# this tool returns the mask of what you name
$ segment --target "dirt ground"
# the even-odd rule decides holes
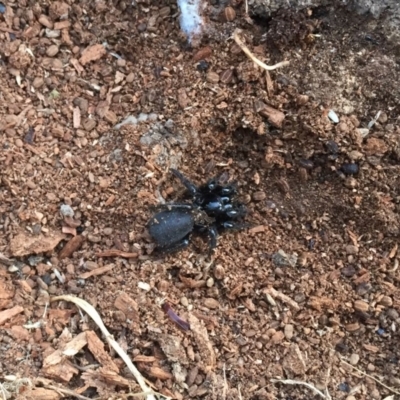
[[[180,30],[176,1],[115,2],[78,0],[56,1],[0,1],[0,382],[0,397],[22,399],[131,399],[142,390],[91,319],[68,301],[49,302],[53,296],[67,294],[80,297],[95,307],[110,332],[155,391],[175,399],[393,399],[400,398],[400,307],[398,238],[400,229],[399,206],[400,201],[399,48],[382,34],[383,21],[353,15],[339,5],[300,12],[279,11],[269,20],[248,17],[242,0],[210,3],[203,37],[192,47]],[[168,170],[176,167],[197,184],[217,175],[236,182],[248,212],[245,221],[252,227],[219,236],[217,251],[209,259],[205,240],[193,236],[189,249],[165,256],[156,256],[145,226],[157,204],[182,198],[182,187]],[[254,56],[270,65],[287,59],[291,64],[267,73],[250,61],[231,37],[236,28]],[[164,299],[192,328],[181,330],[159,306]],[[311,385],[289,384],[281,380],[293,380]],[[130,116],[133,123],[121,125]]]

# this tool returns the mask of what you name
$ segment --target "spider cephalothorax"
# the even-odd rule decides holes
[[[172,203],[159,206],[163,209],[153,216],[148,223],[148,229],[151,236],[157,244],[157,250],[164,252],[170,252],[179,250],[188,246],[190,239],[190,235],[194,232],[208,235],[209,239],[210,251],[216,247],[218,234],[227,229],[240,229],[246,226],[237,221],[246,215],[246,211],[245,206],[236,200],[237,192],[235,185],[223,185],[219,184],[217,179],[211,179],[207,183],[197,187],[177,170],[171,169],[171,171],[181,182],[186,188],[191,198],[191,203]]]

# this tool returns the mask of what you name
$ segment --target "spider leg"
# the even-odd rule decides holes
[[[240,230],[244,229],[249,228],[253,225],[249,224],[243,223],[239,223],[234,221],[225,221],[219,223],[218,228],[222,230]]]
[[[208,230],[209,242],[209,249],[210,253],[216,248],[217,244],[217,242],[218,232],[216,224],[214,224],[210,226]]]
[[[177,177],[190,193],[194,198],[198,193],[198,189],[196,185],[195,185],[186,178],[182,173],[175,169],[173,169],[171,168],[170,170],[173,174],[176,178]]]
[[[153,205],[149,208],[156,211],[157,210],[170,210],[174,209],[189,210],[189,211],[194,209],[193,205],[185,203],[167,203],[163,204]]]

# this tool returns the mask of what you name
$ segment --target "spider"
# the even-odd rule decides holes
[[[220,185],[215,177],[206,183],[198,187],[189,180],[179,171],[171,169],[172,174],[182,182],[191,198],[191,203],[171,203],[159,206],[162,210],[154,215],[147,224],[148,231],[156,244],[156,251],[166,253],[182,250],[189,245],[192,232],[208,235],[210,253],[217,247],[217,237],[223,231],[231,229],[242,229],[247,227],[237,221],[245,216],[247,212],[243,204],[235,200],[237,193],[235,185]]]

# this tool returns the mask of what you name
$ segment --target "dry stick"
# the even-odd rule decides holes
[[[255,63],[262,68],[268,71],[276,69],[285,66],[289,64],[289,61],[283,61],[274,65],[271,66],[267,65],[255,57],[246,46],[242,41],[239,36],[239,34],[241,31],[240,29],[236,29],[233,34],[233,38],[238,45],[247,56]]]
[[[61,388],[56,386],[51,385],[47,385],[46,388],[53,390],[62,394],[64,394],[75,397],[80,400],[92,400],[91,398],[81,395],[71,390],[65,388]]]
[[[376,378],[357,368],[352,365],[340,357],[340,361],[345,364],[349,366],[360,373],[370,378],[383,387],[395,394],[400,395],[400,392],[386,385],[382,382]]]
[[[275,383],[276,382],[277,382],[289,385],[300,385],[305,386],[310,389],[315,393],[319,395],[324,399],[327,399],[327,396],[311,384],[306,382],[293,380],[287,379],[289,380],[271,379],[271,382]]]
[[[141,388],[143,392],[148,393],[147,400],[156,400],[153,390],[149,387],[147,385],[143,377],[134,365],[128,356],[118,343],[114,340],[113,336],[109,333],[96,309],[90,304],[84,300],[80,298],[70,295],[62,295],[51,298],[51,302],[56,301],[62,300],[71,302],[77,305],[85,311],[90,316],[100,329],[106,338],[109,343],[124,361],[135,378]]]

